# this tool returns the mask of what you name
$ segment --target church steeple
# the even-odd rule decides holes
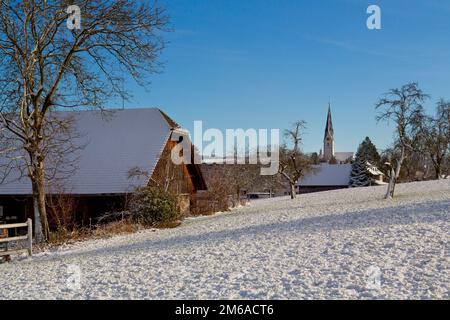
[[[329,103],[328,109],[328,113],[326,125],[325,131],[325,135],[324,139],[326,139],[328,135],[329,136],[333,138],[334,138],[334,133],[332,121],[331,105]]]
[[[327,121],[326,123],[324,139],[324,157],[323,155],[324,160],[329,161],[333,158],[335,154],[334,145],[334,133],[332,121],[331,105],[329,102],[328,111]]]

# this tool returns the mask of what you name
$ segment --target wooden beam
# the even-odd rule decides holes
[[[27,235],[28,241],[28,252],[29,256],[32,256],[32,238],[33,240],[32,233],[33,235],[32,228],[32,221],[31,219],[27,219],[28,231],[28,237]]]
[[[15,224],[3,224],[5,225],[0,224],[0,230],[3,229],[8,229],[19,228],[26,227],[29,225],[26,223],[17,223]]]
[[[28,253],[28,249],[21,249],[17,250],[3,251],[0,251],[0,256],[6,256],[18,254]]]
[[[0,238],[0,243],[4,243],[11,242],[15,241],[26,240],[28,239],[28,235],[24,236],[20,236],[8,238]]]

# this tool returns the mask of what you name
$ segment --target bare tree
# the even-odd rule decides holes
[[[16,1],[0,0],[0,130],[6,130],[10,138],[16,139],[15,146],[21,149],[21,156],[26,157],[27,169],[25,173],[31,180],[36,212],[43,226],[43,237],[48,240],[48,226],[46,208],[46,161],[48,153],[45,148],[50,148],[52,144],[46,142],[48,128],[56,125],[51,116],[53,110],[91,107],[101,109],[107,100],[113,97],[129,98],[122,86],[125,76],[129,76],[142,85],[149,84],[149,74],[159,71],[158,56],[165,44],[160,35],[166,28],[168,21],[163,8],[151,1],[115,0],[108,1],[98,0],[81,0],[77,2],[81,15],[81,29],[67,27],[78,18],[73,11],[67,9],[74,1],[54,0],[30,0]]]
[[[300,178],[306,174],[311,168],[311,159],[302,153],[300,146],[302,142],[302,132],[306,127],[306,121],[298,121],[293,124],[292,129],[286,130],[284,134],[285,138],[285,142],[283,146],[280,147],[280,160],[279,173],[286,179],[290,186],[291,199],[296,199],[296,185]]]
[[[409,182],[426,179],[429,175],[428,165],[429,163],[427,157],[424,157],[424,154],[416,150],[412,150],[406,149],[404,159],[401,168],[399,176],[397,178],[397,182]],[[395,145],[390,148],[383,150],[382,155],[380,162],[381,164],[380,169],[381,171],[389,173],[391,169],[391,163],[395,163],[399,159],[401,155],[401,147],[397,144],[393,144]]]
[[[64,180],[73,174],[77,168],[79,154],[77,153],[84,148],[85,143],[81,141],[81,136],[77,133],[73,124],[74,120],[73,116],[56,112],[52,112],[48,116],[43,127],[40,145],[42,157],[45,159],[44,184],[51,194],[56,186],[58,189],[64,184]],[[14,134],[5,129],[0,136],[1,143],[7,146],[7,151],[0,155],[0,183],[7,183],[22,179],[28,175],[33,169],[32,159],[27,152],[26,146]],[[38,197],[33,197],[35,212],[35,224],[34,228],[37,239],[41,239],[43,229],[48,232],[49,226],[46,220],[42,226],[38,214]],[[12,114],[2,115],[0,112],[0,119],[11,119],[15,120],[18,118]],[[35,186],[33,186],[33,192],[35,192]]]
[[[389,167],[389,182],[385,198],[394,198],[396,181],[399,177],[402,165],[407,155],[407,151],[417,150],[417,144],[419,136],[418,132],[422,121],[424,120],[423,108],[422,103],[429,97],[418,88],[418,83],[409,83],[398,89],[392,89],[381,98],[376,105],[376,109],[380,109],[380,113],[377,117],[377,121],[393,121],[395,125],[394,139],[396,142],[395,146],[398,148],[398,156],[387,163]]]
[[[435,117],[430,116],[426,117],[425,121],[422,122],[420,127],[421,133],[421,138],[420,147],[421,151],[429,157],[433,166],[435,173],[435,179],[441,179],[447,156],[450,151],[450,103],[442,99],[437,104]]]

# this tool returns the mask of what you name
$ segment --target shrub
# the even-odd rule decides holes
[[[96,228],[92,230],[92,233],[95,238],[99,237],[102,238],[108,237],[113,235],[122,234],[130,234],[139,231],[140,226],[134,223],[128,219],[122,219],[124,220],[112,222],[102,225],[97,226]]]
[[[170,223],[174,221],[178,218],[177,207],[177,202],[175,197],[169,193],[159,188],[153,187],[139,188],[132,197],[130,204],[130,211],[132,219],[137,223],[147,226],[157,226]]]
[[[61,245],[67,243],[72,243],[78,241],[83,241],[91,239],[106,238],[116,235],[134,233],[140,230],[141,226],[135,223],[129,219],[123,219],[119,221],[115,221],[103,224],[99,224],[92,228],[83,228],[75,227],[71,232],[63,228],[59,228],[50,232],[49,243],[50,246],[55,245]]]
[[[66,232],[64,231],[71,232],[77,228],[76,218],[77,202],[73,197],[66,194],[59,190],[53,195],[47,197],[47,211],[49,220],[50,228],[57,233]]]

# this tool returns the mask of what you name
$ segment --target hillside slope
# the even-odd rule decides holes
[[[167,230],[150,230],[132,235],[85,242],[62,248],[57,252],[47,252],[26,260],[0,265],[0,299],[16,298],[61,299],[185,299],[227,298],[260,299],[356,299],[402,298],[425,299],[431,298],[450,299],[450,281],[449,237],[450,231],[450,180],[404,184],[398,186],[396,199],[392,201],[383,200],[384,187],[341,190],[300,196],[295,202],[285,198],[256,201],[248,207],[213,216],[187,219],[179,228]],[[70,285],[74,270],[82,273],[80,287]]]

